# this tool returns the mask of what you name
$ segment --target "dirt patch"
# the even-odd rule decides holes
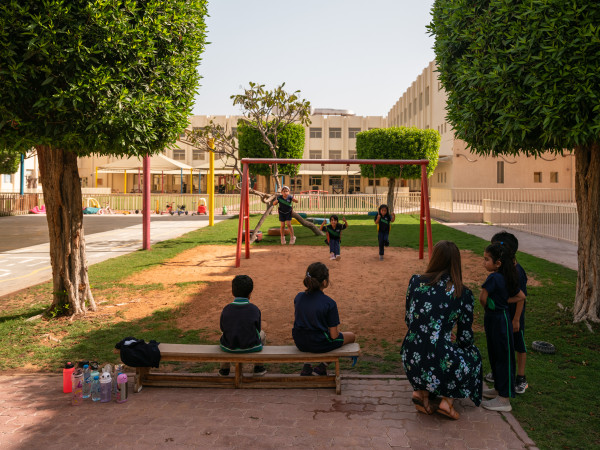
[[[158,307],[183,304],[182,314],[177,318],[177,326],[185,330],[204,328],[212,339],[220,337],[219,319],[222,308],[232,300],[231,281],[236,274],[246,274],[253,278],[255,287],[251,299],[262,311],[263,327],[270,345],[292,344],[291,332],[294,312],[293,301],[296,294],[304,289],[302,282],[305,269],[311,262],[324,261],[330,269],[331,286],[324,291],[337,302],[343,330],[355,331],[361,337],[378,338],[393,342],[403,339],[406,329],[404,322],[405,295],[410,275],[424,271],[427,260],[418,260],[418,251],[402,248],[387,248],[384,262],[378,260],[377,249],[370,247],[343,247],[341,262],[329,261],[327,249],[323,247],[295,246],[267,247],[253,249],[250,260],[242,259],[241,268],[234,268],[234,246],[202,246],[189,250],[160,266],[134,275],[123,282],[142,285],[161,281],[167,289],[150,293],[142,301],[121,306],[126,318],[139,318],[150,314]],[[464,282],[469,285],[480,285],[488,274],[482,266],[481,256],[463,250],[462,255]],[[191,283],[185,288],[186,295],[174,295],[168,284]],[[206,282],[199,285],[193,282]]]

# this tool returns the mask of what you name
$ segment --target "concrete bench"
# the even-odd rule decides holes
[[[218,345],[161,344],[158,345],[161,353],[161,362],[176,361],[213,363],[230,362],[235,369],[235,376],[221,377],[211,374],[169,373],[151,372],[150,367],[141,367],[136,370],[135,392],[139,392],[144,386],[194,387],[245,388],[331,388],[335,387],[337,395],[341,393],[341,387],[339,359],[345,357],[357,357],[360,353],[360,347],[358,343],[349,344],[328,353],[308,353],[299,351],[295,346],[265,346],[261,352],[249,353],[229,353],[222,351]],[[242,373],[242,364],[247,363],[262,365],[266,363],[321,363],[335,363],[335,375],[321,376],[306,376],[279,374],[269,374],[260,377],[246,376]]]

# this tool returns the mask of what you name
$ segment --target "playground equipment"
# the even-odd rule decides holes
[[[36,206],[29,210],[29,213],[34,214],[42,214],[46,213],[45,205],[43,205],[40,207]]]
[[[398,165],[402,166],[409,165],[421,165],[421,193],[419,259],[424,259],[424,241],[425,227],[427,231],[427,242],[429,257],[431,257],[433,246],[429,205],[427,174],[427,167],[430,160],[399,160],[371,159],[367,160],[355,159],[342,160],[328,159],[301,159],[269,158],[244,158],[240,161],[243,167],[242,187],[241,192],[235,267],[240,267],[241,261],[242,234],[245,234],[245,258],[250,259],[249,224],[250,217],[249,186],[249,164],[321,164],[323,169],[325,164],[366,165]]]
[[[207,213],[206,201],[204,198],[200,198],[197,210],[197,212],[193,212],[192,215],[202,215],[200,214],[206,215]]]

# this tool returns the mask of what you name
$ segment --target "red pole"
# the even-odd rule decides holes
[[[420,227],[419,248],[419,259],[423,259],[424,255],[424,193],[423,174],[423,170],[420,177],[422,177],[421,181],[421,191],[420,214]]]
[[[236,259],[235,268],[240,267],[241,261],[242,232],[243,228],[244,220],[243,220],[245,201],[244,195],[245,185],[243,178],[242,181],[242,186],[240,198],[239,218],[238,227],[237,239],[236,250]],[[244,165],[244,171],[247,167],[247,164]]]
[[[150,250],[151,246],[150,241],[150,158],[147,154],[143,159],[143,175],[144,179],[143,188],[143,250]]]
[[[244,198],[243,200],[245,204],[244,212],[245,226],[245,258],[248,259],[250,258],[250,247],[249,243],[250,239],[249,206],[249,164],[244,164],[243,174],[244,192]]]
[[[425,212],[427,231],[427,236],[428,254],[430,259],[431,259],[433,247],[430,213],[428,194],[428,186],[427,175],[426,171],[427,167],[426,165],[422,165],[422,177],[423,187],[422,189],[424,193],[423,197],[424,201]]]

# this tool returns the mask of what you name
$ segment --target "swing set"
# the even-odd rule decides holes
[[[347,174],[350,165],[372,165],[375,174],[375,165],[398,165],[402,167],[408,165],[421,165],[421,191],[420,214],[420,226],[419,259],[424,259],[424,239],[425,225],[427,230],[427,238],[428,256],[431,257],[433,247],[429,204],[427,175],[426,171],[429,160],[395,160],[355,159],[342,160],[338,159],[291,159],[269,158],[244,158],[240,161],[243,166],[243,171],[240,204],[235,267],[241,267],[241,250],[243,241],[245,242],[245,259],[250,259],[250,234],[249,181],[250,177],[249,170],[249,164],[321,164],[323,173],[325,164],[342,164],[347,166]],[[245,233],[244,240],[242,238],[243,231]],[[344,211],[345,209],[345,197],[344,199]]]

